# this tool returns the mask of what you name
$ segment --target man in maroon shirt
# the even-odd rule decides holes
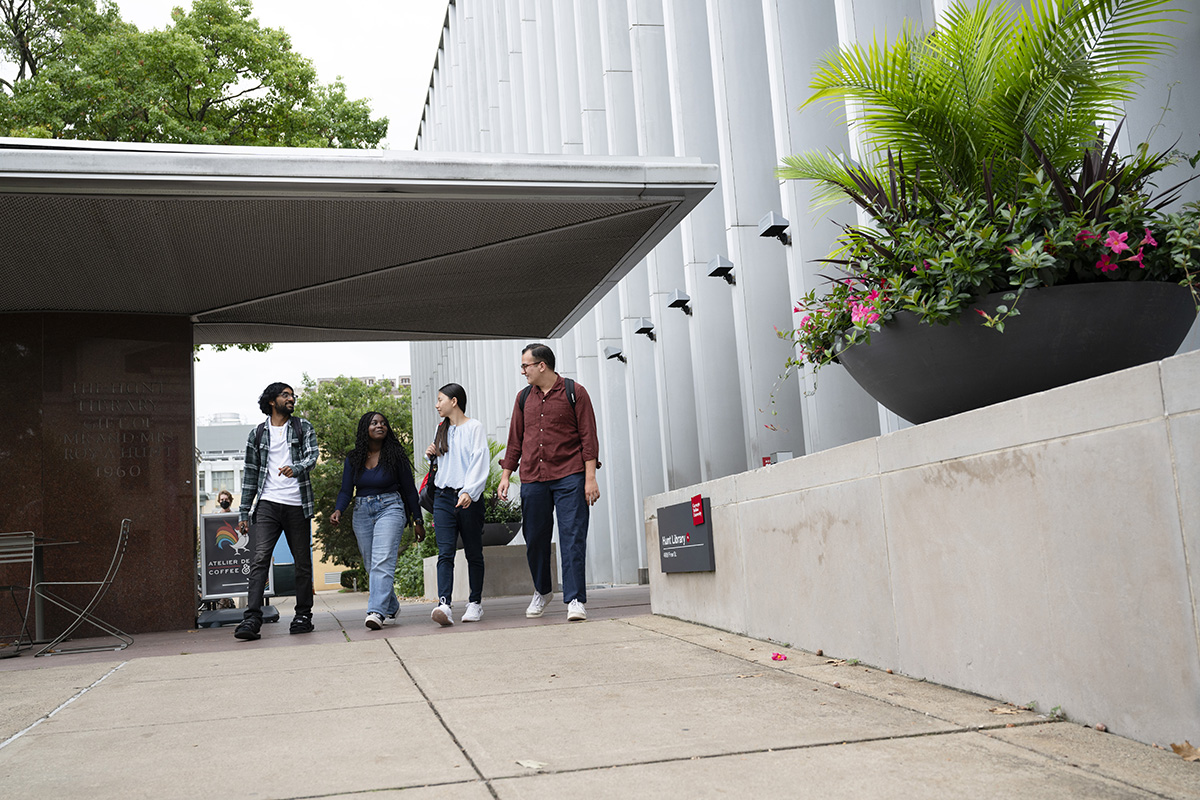
[[[598,443],[594,411],[587,391],[572,381],[574,398],[570,397],[566,381],[555,372],[555,355],[546,345],[535,343],[525,346],[521,356],[521,370],[529,386],[516,396],[498,491],[500,499],[507,499],[511,474],[520,466],[520,487],[528,561],[535,592],[525,616],[540,618],[551,595],[551,541],[553,529],[553,513],[557,515],[562,566],[563,601],[568,605],[568,621],[586,620],[585,558],[589,508],[600,496],[596,475],[598,463]]]

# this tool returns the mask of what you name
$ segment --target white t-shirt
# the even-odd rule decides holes
[[[274,426],[268,421],[267,427],[270,445],[265,483],[261,495],[261,499],[292,506],[302,506],[302,501],[298,479],[279,474],[279,468],[292,465],[291,451],[288,441],[288,427],[290,421],[279,427]]]

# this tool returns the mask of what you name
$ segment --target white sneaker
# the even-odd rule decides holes
[[[381,630],[384,624],[383,616],[375,612],[371,612],[366,615],[365,621],[365,625],[368,629],[375,630]]]
[[[431,616],[432,620],[443,626],[452,626],[454,623],[451,614],[451,607],[445,603],[441,603],[433,609]]]
[[[551,598],[551,594],[545,594],[535,593],[526,611],[526,618],[536,618],[543,615],[547,601]]]
[[[470,622],[476,622],[480,620],[482,615],[482,608],[480,603],[468,602],[466,609],[461,618],[461,622],[465,623]]]
[[[568,621],[584,621],[587,617],[585,605],[576,599],[569,602],[567,617]]]

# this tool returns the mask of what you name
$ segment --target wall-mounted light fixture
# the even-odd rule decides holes
[[[686,315],[691,316],[692,310],[689,305],[690,301],[690,296],[681,290],[675,289],[669,297],[668,306],[672,308],[681,308]]]
[[[656,341],[656,336],[654,333],[654,323],[650,319],[642,317],[637,319],[637,327],[634,333],[646,335],[651,341]]]
[[[623,356],[623,352],[620,348],[613,346],[606,346],[603,350],[604,357],[609,360],[616,359],[623,363],[627,363],[627,359]]]
[[[707,267],[709,271],[708,274],[711,277],[716,277],[724,279],[729,285],[735,285],[735,278],[732,272],[734,268],[734,264],[723,256],[719,255],[708,262]]]
[[[768,212],[759,222],[759,237],[777,238],[785,245],[791,245],[791,236],[785,231],[791,223],[785,218],[772,212]]]

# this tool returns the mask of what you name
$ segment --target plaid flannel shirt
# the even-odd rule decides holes
[[[243,474],[239,520],[248,523],[257,505],[257,498],[265,486],[270,446],[270,430],[264,430],[256,449],[255,444],[257,425],[249,432]],[[298,479],[304,517],[311,518],[315,513],[315,502],[310,473],[318,458],[318,443],[314,428],[307,420],[299,419],[304,441],[297,441],[290,419],[285,428],[291,450],[293,475]]]

